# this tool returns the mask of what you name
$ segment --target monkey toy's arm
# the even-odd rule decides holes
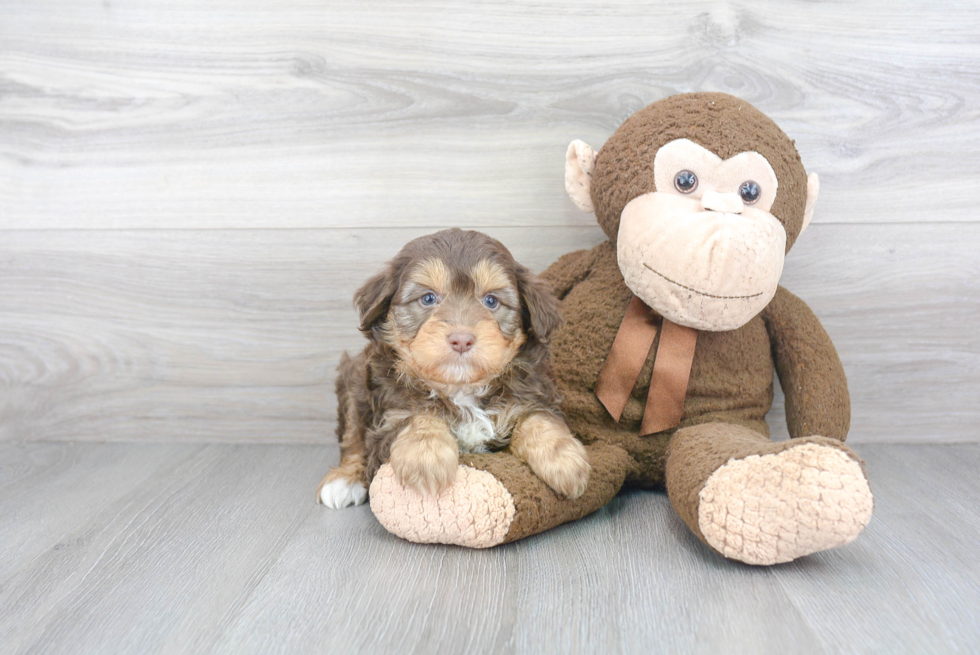
[[[782,287],[778,287],[774,298],[763,313],[771,344],[777,373],[786,398],[785,408],[789,432],[792,438],[819,435],[845,441],[850,423],[850,403],[845,374],[841,362],[830,338],[810,308],[801,300]]]
[[[591,270],[595,256],[593,250],[580,250],[563,255],[540,274],[539,278],[547,282],[551,287],[554,294],[559,300],[563,300],[570,290],[580,282],[586,278]]]

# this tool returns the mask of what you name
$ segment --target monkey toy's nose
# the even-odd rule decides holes
[[[476,339],[472,333],[464,332],[455,332],[449,335],[448,340],[453,350],[461,354],[465,353],[471,349],[475,343]]]
[[[737,193],[720,193],[713,191],[705,191],[701,200],[702,205],[705,210],[714,211],[731,214],[740,214],[744,206],[742,199]]]

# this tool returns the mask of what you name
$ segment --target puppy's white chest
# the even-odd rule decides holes
[[[489,414],[480,406],[479,401],[474,395],[465,395],[459,394],[451,398],[454,404],[461,410],[462,418],[450,427],[458,443],[461,452],[470,453],[476,453],[487,452],[488,448],[487,444],[496,438],[496,431],[494,422]]]

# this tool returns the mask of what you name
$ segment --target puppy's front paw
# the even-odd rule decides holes
[[[581,443],[573,438],[569,438],[556,445],[554,452],[550,455],[538,459],[536,468],[533,464],[532,469],[553,489],[571,499],[579,498],[585,491],[591,470],[585,450]]]
[[[553,416],[541,414],[526,419],[515,433],[512,445],[512,451],[530,466],[534,473],[553,489],[571,499],[579,498],[585,491],[591,470],[584,446],[572,436],[564,422]]]
[[[437,495],[454,481],[459,461],[458,445],[445,424],[427,417],[417,417],[412,423],[393,443],[389,460],[398,482],[403,486],[414,490],[421,494]]]
[[[440,441],[420,440],[413,444],[410,448],[392,449],[390,463],[397,479],[401,485],[415,490],[422,494],[437,495],[454,481],[458,463],[458,454],[457,450]]]

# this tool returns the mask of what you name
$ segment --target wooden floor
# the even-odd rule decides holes
[[[629,491],[591,517],[524,541],[486,551],[410,544],[385,533],[365,506],[335,512],[313,504],[313,490],[323,470],[337,457],[336,448],[299,445],[0,443],[0,652],[7,653],[431,653],[591,652],[734,653],[975,653],[980,646],[980,517],[976,473],[980,468],[980,445],[863,445],[877,501],[874,521],[854,544],[787,565],[760,569],[732,563],[713,555],[686,530],[662,493]]]

